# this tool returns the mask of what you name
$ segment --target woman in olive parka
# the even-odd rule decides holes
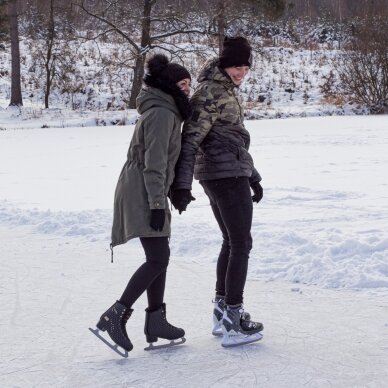
[[[167,196],[174,178],[174,170],[181,146],[181,124],[190,114],[189,96],[191,77],[189,73],[182,65],[169,62],[166,56],[157,53],[147,63],[148,71],[144,79],[144,87],[137,98],[137,109],[140,114],[128,151],[127,160],[122,169],[115,192],[111,248],[134,238],[140,238],[146,257],[146,262],[141,265],[130,279],[120,299],[103,314],[97,324],[98,330],[107,331],[114,343],[127,351],[132,350],[133,346],[126,332],[126,323],[132,313],[132,304],[147,290],[148,305],[144,330],[148,344],[156,342],[158,338],[173,340],[182,339],[179,343],[184,342],[184,330],[173,326],[166,320],[166,307],[164,303],[164,292],[170,252],[169,243],[171,215],[168,206]],[[97,330],[92,331],[102,340]],[[110,346],[117,352],[117,348]]]

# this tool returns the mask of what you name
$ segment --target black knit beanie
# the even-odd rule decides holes
[[[176,63],[169,63],[167,67],[170,79],[175,83],[187,78],[191,80],[191,76],[187,69],[181,65],[180,65]]]
[[[165,55],[161,54],[156,54],[147,61],[148,75],[153,77],[158,78],[163,82],[166,83],[170,82],[174,84],[186,78],[191,79],[191,75],[185,67],[176,63],[170,63],[168,59]]]
[[[173,97],[183,119],[187,119],[191,113],[191,107],[187,95],[175,84],[178,82],[186,78],[191,79],[191,76],[185,67],[176,63],[170,63],[167,57],[162,54],[156,54],[147,61],[147,71],[143,80],[146,85],[152,87],[159,89]]]
[[[221,54],[219,58],[219,66],[222,68],[237,66],[247,66],[251,67],[252,63],[252,56],[251,51],[252,49],[248,41],[243,37],[225,37],[223,44],[223,48]]]

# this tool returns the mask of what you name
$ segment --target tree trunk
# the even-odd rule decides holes
[[[223,44],[225,37],[226,20],[225,19],[225,5],[223,0],[219,1],[219,13],[217,17],[218,40],[219,50],[219,55],[221,55]]]
[[[129,109],[136,109],[136,99],[141,89],[143,76],[144,76],[144,69],[146,57],[147,52],[151,42],[150,39],[151,22],[150,17],[152,8],[156,0],[144,0],[143,18],[142,25],[142,30],[141,45],[136,57],[133,81],[129,103]]]
[[[144,75],[145,55],[141,55],[139,54],[136,59],[134,72],[134,76],[131,91],[129,104],[129,108],[131,109],[135,109],[136,107],[136,99],[141,89],[142,84],[142,80]]]
[[[45,66],[46,72],[46,78],[45,97],[45,109],[48,109],[49,107],[49,98],[51,86],[51,76],[50,69],[48,65]]]
[[[11,60],[12,64],[11,69],[11,95],[10,106],[21,106],[23,105],[21,89],[20,59],[19,39],[18,26],[17,0],[10,0],[8,6],[8,14],[10,22],[11,55]]]
[[[47,48],[45,62],[46,77],[45,100],[45,108],[48,109],[49,107],[49,97],[51,89],[52,79],[53,81],[54,69],[53,48],[55,36],[54,12],[54,3],[53,5],[54,0],[50,0],[50,8],[49,21],[47,35]]]

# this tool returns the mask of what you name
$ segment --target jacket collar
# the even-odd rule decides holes
[[[202,82],[208,80],[212,80],[221,83],[226,87],[232,89],[239,87],[234,84],[228,75],[218,67],[219,61],[218,59],[211,59],[205,63],[201,70],[200,70],[198,78],[198,82]]]

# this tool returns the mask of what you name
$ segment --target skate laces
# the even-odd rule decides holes
[[[166,312],[164,308],[162,308],[162,319],[164,320],[168,327],[172,328],[176,328],[171,324],[169,323],[166,316]]]
[[[131,315],[131,311],[129,308],[128,310],[124,310],[122,315],[123,323],[126,324]]]
[[[218,304],[217,305],[222,311],[225,310],[226,306],[225,300],[220,298],[216,298],[212,300],[212,303]]]
[[[130,317],[132,313],[132,309],[128,308],[123,308],[120,314],[120,326],[122,331],[126,334],[126,324]]]
[[[249,313],[245,311],[244,310],[243,306],[242,304],[240,310],[239,308],[240,318],[240,323],[241,325],[246,327],[247,328],[254,328],[256,327],[256,323],[252,321],[250,321],[251,317]]]
[[[242,321],[242,325],[248,328],[253,328],[253,329],[257,327],[257,326],[256,322],[250,321]]]
[[[259,327],[259,323],[255,322],[256,321],[251,321],[251,317],[249,313],[244,311],[243,311],[241,315],[241,319],[240,321],[242,326],[251,329],[255,329]]]
[[[247,312],[243,311],[241,317],[241,319],[245,321],[249,321],[251,318],[250,314]]]

